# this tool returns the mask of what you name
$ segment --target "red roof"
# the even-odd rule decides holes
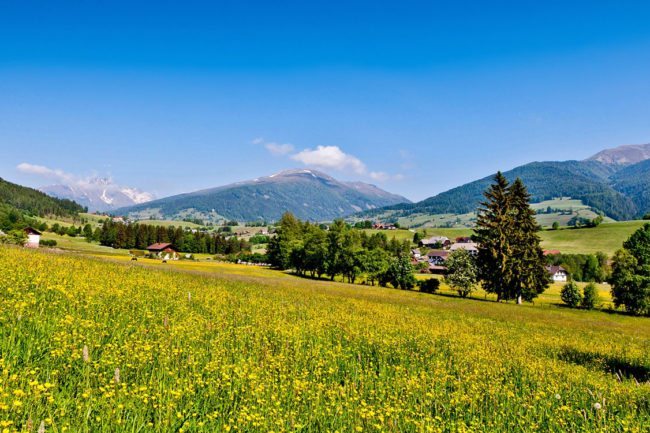
[[[557,255],[562,253],[558,250],[544,250],[543,253],[545,255]]]
[[[155,243],[146,248],[148,249],[146,250],[153,251],[162,251],[172,246],[172,244],[170,243]]]

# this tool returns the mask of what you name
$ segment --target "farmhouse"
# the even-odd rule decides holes
[[[463,236],[465,237],[457,237],[455,240],[456,243],[470,243],[472,242],[472,238],[468,236]]]
[[[449,254],[449,252],[445,250],[432,250],[427,253],[427,257],[430,264],[432,265],[439,266],[443,265],[447,258]]]
[[[568,272],[561,266],[547,266],[545,267],[554,282],[566,282],[568,279]]]
[[[172,247],[172,243],[157,243],[150,245],[147,249],[149,253],[155,256],[164,260],[178,260],[179,256],[177,252]]]
[[[417,248],[411,250],[411,254],[414,259],[419,260],[421,257],[421,251]]]
[[[27,236],[27,240],[24,246],[30,248],[38,248],[39,246],[41,233],[38,231],[30,227],[23,229]]]
[[[373,229],[384,230],[396,230],[396,226],[394,224],[384,223],[377,223],[373,224]]]

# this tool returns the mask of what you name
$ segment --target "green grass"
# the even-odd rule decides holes
[[[636,230],[649,221],[625,221],[627,222],[604,223],[594,228],[567,229],[544,231],[540,232],[543,248],[548,249],[556,249],[566,253],[595,253],[600,251],[605,253],[610,256],[618,249],[622,247],[622,243]]]

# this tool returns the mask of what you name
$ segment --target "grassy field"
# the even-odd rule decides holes
[[[42,421],[46,431],[93,432],[337,431],[342,432],[384,431],[401,432],[493,431],[524,432],[534,431],[643,432],[650,426],[650,327],[650,319],[545,306],[519,306],[386,289],[306,280],[264,269],[223,264],[222,270],[190,268],[183,262],[167,266],[140,263],[120,263],[68,254],[0,247],[0,425],[7,431],[35,431]]]
[[[618,249],[622,247],[622,243],[636,230],[649,221],[625,221],[627,222],[604,223],[595,228],[573,229],[565,229],[554,231],[544,231],[540,233],[542,240],[542,246],[547,249],[556,249],[566,253],[593,253],[601,251],[611,256]]]

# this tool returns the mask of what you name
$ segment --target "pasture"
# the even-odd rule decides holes
[[[543,431],[646,432],[650,421],[650,320],[611,313],[571,310],[548,305],[520,306],[390,289],[300,279],[265,269],[224,264],[220,269],[184,269],[185,263],[166,267],[0,246],[0,388],[0,424],[7,431],[35,431],[42,421],[45,431],[90,432],[338,431],[343,432]]]

